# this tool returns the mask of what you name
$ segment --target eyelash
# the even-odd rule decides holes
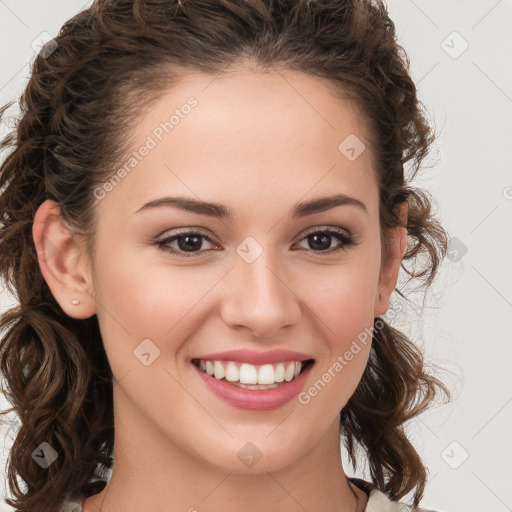
[[[325,234],[336,237],[343,243],[340,247],[323,251],[312,251],[321,256],[328,255],[346,250],[349,247],[357,244],[355,237],[344,230],[333,228],[323,229],[313,231],[308,233],[298,241],[300,242],[313,235],[318,234]],[[187,258],[192,257],[200,257],[202,252],[209,252],[215,249],[203,251],[198,251],[194,253],[188,253],[172,249],[167,245],[180,238],[189,235],[198,235],[202,237],[212,244],[217,244],[209,236],[199,231],[198,232],[190,228],[170,236],[157,241],[155,243],[161,250],[175,255],[182,256]],[[300,251],[307,251],[307,249],[303,249]]]

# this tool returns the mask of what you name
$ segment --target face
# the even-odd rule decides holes
[[[181,86],[166,93],[137,124],[131,156],[119,178],[96,190],[99,226],[93,264],[94,306],[115,380],[114,393],[116,420],[126,439],[148,434],[201,460],[230,471],[248,471],[242,460],[245,453],[260,454],[257,471],[270,471],[298,459],[337,429],[339,414],[359,382],[368,359],[374,317],[382,313],[379,302],[381,261],[378,191],[362,121],[349,103],[338,98],[322,80],[296,72],[264,73],[246,71],[215,78],[203,75],[186,78]],[[330,208],[298,208],[299,204],[339,194],[352,198]],[[224,206],[183,209],[164,199],[172,196]],[[274,381],[273,389],[245,389],[231,382],[241,379],[248,382]],[[301,373],[290,381],[290,361],[298,361]]]

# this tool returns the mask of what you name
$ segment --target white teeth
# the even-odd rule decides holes
[[[300,374],[303,364],[301,361],[291,361],[282,363],[270,364],[266,364],[259,366],[246,363],[231,362],[217,360],[213,361],[200,359],[198,362],[199,369],[219,380],[226,380],[248,389],[270,389],[278,385],[275,383],[289,382],[295,378]]]
[[[234,382],[239,380],[239,372],[238,368],[235,364],[234,362],[228,362],[226,368],[226,373],[225,377],[227,381],[232,381]]]
[[[221,379],[225,377],[225,369],[221,362],[219,361],[214,361],[213,366],[214,374],[215,378],[220,380]]]
[[[274,374],[275,374],[273,367],[271,364],[267,364],[260,367],[258,373],[258,384],[274,384],[275,382],[275,378]]]
[[[239,379],[240,383],[247,384],[258,384],[258,372],[255,366],[247,363],[243,363],[240,367],[239,372]]]
[[[235,385],[242,388],[249,389],[257,390],[268,389],[273,389],[279,386],[277,385],[279,384],[262,385],[258,384],[254,385],[251,385],[239,383],[232,383]]]
[[[285,370],[285,374],[284,379],[288,382],[289,382],[293,379],[295,371],[295,364],[296,363],[292,362],[288,364]]]
[[[277,383],[283,382],[285,374],[285,369],[284,364],[280,363],[276,366],[276,368],[274,372],[274,376],[275,382],[279,382]]]

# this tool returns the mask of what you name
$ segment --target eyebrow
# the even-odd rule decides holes
[[[167,196],[150,201],[146,203],[134,213],[164,206],[178,208],[182,210],[198,214],[224,219],[230,219],[234,218],[234,213],[232,209],[221,204],[201,201],[192,198],[182,197],[171,197]],[[318,198],[309,201],[296,204],[292,210],[292,218],[300,218],[329,210],[335,207],[348,205],[358,207],[368,214],[366,205],[360,200],[345,194],[338,194],[330,196]]]

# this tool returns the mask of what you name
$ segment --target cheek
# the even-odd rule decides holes
[[[123,251],[112,252],[109,259],[103,257],[104,264],[97,269],[97,280],[100,285],[97,296],[98,300],[98,317],[105,346],[108,355],[118,359],[124,358],[123,366],[129,366],[133,352],[145,339],[149,339],[158,347],[161,352],[174,353],[179,349],[178,342],[173,346],[173,340],[180,340],[190,336],[191,320],[196,325],[207,301],[208,290],[213,290],[223,274],[197,266],[175,266],[152,262],[147,258],[131,256],[124,256]]]
[[[339,383],[343,380],[344,386],[351,382],[358,381],[365,367],[371,344],[373,323],[373,301],[374,295],[373,280],[363,287],[362,281],[355,276],[351,275],[339,283],[339,287],[333,290],[317,303],[315,312],[320,320],[316,325],[322,325],[323,336],[327,341],[322,352],[319,368],[321,372],[329,372],[332,378],[333,373],[339,376],[335,380]],[[324,376],[329,381],[329,375]]]
[[[319,360],[316,366],[312,387],[305,390],[301,403],[305,404],[314,401],[317,407],[336,412],[342,409],[355,390],[365,369],[371,347],[375,293],[378,281],[378,259],[362,255],[336,270],[330,269],[328,274],[322,275],[317,273],[316,286],[308,288],[314,290],[308,303],[313,313],[312,317],[316,319],[316,327],[321,330],[320,338],[325,340],[319,353]]]
[[[328,332],[327,339],[336,339],[343,343],[357,335],[364,327],[373,326],[375,297],[378,283],[379,266],[375,258],[365,258],[363,254],[355,257],[346,264],[333,268],[311,272],[312,276],[304,285],[302,296],[309,297],[307,301],[308,305],[321,320]]]
[[[340,412],[352,395],[360,381],[366,366],[371,348],[374,320],[373,315],[374,279],[363,280],[360,275],[348,273],[337,281],[330,282],[330,288],[324,295],[318,293],[313,312],[316,319],[316,328],[320,329],[317,358],[309,385],[298,397],[299,403],[317,411],[324,411],[326,417],[322,420],[326,425]]]

